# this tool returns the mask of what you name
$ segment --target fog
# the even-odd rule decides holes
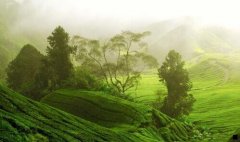
[[[83,35],[96,37],[105,36],[117,33],[123,30],[131,29],[135,29],[146,26],[150,24],[166,20],[187,17],[192,17],[199,23],[203,25],[214,25],[235,28],[240,28],[240,16],[239,1],[235,0],[167,0],[101,0],[16,0],[20,5],[17,21],[14,23],[15,29],[22,30],[38,31],[40,30],[49,32],[58,25],[62,25],[68,31],[73,34],[80,33]]]

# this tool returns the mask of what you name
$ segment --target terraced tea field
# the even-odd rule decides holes
[[[240,123],[239,119],[240,115],[240,85],[228,84],[230,85],[226,85],[209,88],[208,89],[192,91],[193,94],[197,101],[195,103],[193,109],[193,111],[188,117],[189,120],[194,122],[207,128],[211,131],[216,139],[213,141],[227,141],[227,140],[233,133],[236,130],[240,127]]]
[[[175,141],[192,141],[192,138],[200,140],[202,138],[198,128],[171,118],[154,109],[145,105],[137,104],[117,98],[101,95],[79,90],[60,90],[45,98],[44,102],[56,107],[56,108],[50,107],[50,106],[27,98],[0,85],[0,131],[0,141],[13,142],[28,142],[39,141],[43,142],[56,141],[60,142],[67,141],[75,141],[88,142],[93,141],[104,142],[109,141],[116,142],[120,141],[129,142],[152,142]],[[65,110],[65,112],[57,109],[58,108]],[[57,99],[54,97],[61,98],[63,99]],[[77,103],[73,101],[77,99]]]
[[[121,133],[125,132],[132,133],[132,135],[138,137],[135,139],[143,139],[140,141],[147,141],[145,142],[154,141],[192,141],[192,138],[199,140],[203,138],[200,134],[200,130],[199,130],[194,126],[184,123],[180,122],[168,117],[160,112],[146,105],[140,104],[135,103],[98,92],[93,92],[78,90],[73,90],[65,89],[63,90],[59,90],[45,97],[42,102],[70,113],[74,115],[99,125]]]
[[[229,60],[210,59],[206,59],[197,64],[193,65],[189,68],[190,78],[193,84],[193,88],[191,92],[196,99],[192,112],[187,118],[188,121],[193,122],[202,126],[211,131],[213,136],[216,139],[208,140],[205,141],[227,141],[231,136],[236,129],[240,127],[240,123],[239,119],[240,115],[240,82],[239,74],[236,72],[240,70],[240,66],[239,61],[235,59],[231,64],[227,64]],[[166,94],[166,90],[164,86],[158,81],[159,79],[156,73],[154,74],[148,74],[144,75],[139,85],[139,89],[137,90],[136,101],[150,104],[154,99],[158,97],[156,93],[159,89],[162,95]]]

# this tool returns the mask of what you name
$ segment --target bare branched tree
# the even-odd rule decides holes
[[[146,53],[147,49],[147,44],[141,40],[150,33],[148,32],[138,33],[134,33],[127,31],[113,37],[109,40],[103,43],[97,40],[92,40],[84,38],[79,36],[75,36],[72,40],[72,44],[76,49],[76,54],[77,60],[81,61],[82,63],[87,64],[94,63],[99,68],[100,72],[108,86],[114,87],[119,93],[124,94],[128,90],[136,85],[141,77],[141,73],[146,69],[156,67],[158,63],[156,59],[150,55]]]

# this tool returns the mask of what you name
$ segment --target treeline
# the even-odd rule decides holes
[[[7,71],[7,81],[9,86],[15,90],[33,98],[38,99],[49,92],[61,88],[72,88],[94,90],[108,91],[111,94],[123,97],[127,96],[126,91],[132,88],[136,85],[140,78],[141,73],[148,68],[157,67],[157,60],[145,52],[148,45],[141,40],[149,33],[140,33],[124,32],[115,36],[105,43],[97,40],[87,39],[79,36],[75,36],[70,39],[69,35],[63,28],[58,26],[47,39],[49,44],[47,47],[45,56],[40,53],[36,48],[29,44],[24,46],[17,57],[9,64]],[[72,64],[73,61],[77,62],[78,66]]]
[[[36,48],[28,44],[24,46],[18,55],[9,65],[7,69],[7,80],[9,87],[31,98],[38,100],[52,91],[62,88],[68,88],[92,90],[104,91],[108,94],[114,95],[126,99],[133,100],[127,92],[130,89],[136,87],[141,78],[141,75],[145,70],[158,67],[158,62],[154,57],[147,53],[147,43],[143,41],[143,38],[150,34],[149,32],[137,33],[126,31],[114,36],[108,40],[104,42],[98,40],[88,39],[83,37],[77,36],[70,38],[68,33],[63,28],[58,26],[47,39],[49,44],[46,50],[46,55],[42,55]],[[190,113],[194,100],[193,96],[187,93],[191,88],[191,84],[189,79],[187,70],[184,67],[184,63],[181,58],[180,54],[175,51],[170,51],[165,61],[158,71],[160,79],[167,87],[168,93],[163,101],[159,102],[158,109],[170,116],[175,117],[179,117]]]

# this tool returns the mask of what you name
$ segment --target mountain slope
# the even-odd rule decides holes
[[[185,59],[190,59],[196,56],[201,55],[207,53],[218,53],[225,54],[233,53],[237,51],[239,52],[240,43],[237,37],[239,37],[239,31],[234,30],[222,27],[202,25],[197,22],[191,19],[180,20],[182,19],[175,19],[161,22],[148,26],[143,29],[152,33],[146,40],[149,44],[149,50],[161,63],[164,59],[169,50],[173,49],[181,53]]]

